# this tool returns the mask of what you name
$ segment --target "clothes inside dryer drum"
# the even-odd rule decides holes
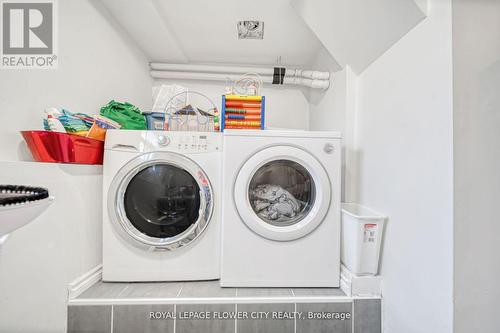
[[[255,213],[265,222],[277,226],[288,226],[297,223],[301,220],[310,212],[315,200],[315,185],[311,175],[304,167],[296,162],[282,159],[284,160],[275,160],[265,164],[257,170],[250,181],[248,190],[249,194],[250,204]]]
[[[151,237],[162,238],[174,237],[182,233],[198,220],[200,205],[200,189],[195,179],[185,170],[175,166],[166,164],[158,164],[146,168],[135,175],[129,183],[124,196],[124,206],[127,218],[137,230]]]

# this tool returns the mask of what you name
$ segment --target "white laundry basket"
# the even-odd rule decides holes
[[[342,203],[342,232],[341,259],[343,264],[353,273],[359,275],[376,275],[378,271],[379,256],[382,239],[384,224],[386,217],[358,204],[352,203]]]

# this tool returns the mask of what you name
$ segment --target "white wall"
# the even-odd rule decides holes
[[[455,206],[455,332],[460,333],[476,332],[491,333],[499,331],[500,323],[498,312],[500,264],[498,257],[500,250],[500,226],[497,209],[500,192],[500,113],[500,2],[485,0],[472,1],[466,0],[453,0],[454,110]]]
[[[382,257],[381,272],[383,276],[383,324],[385,333],[452,333],[453,239],[453,162],[451,4],[451,0],[431,0],[428,4],[428,17],[400,40],[361,74],[358,81],[357,150],[359,174],[357,189],[358,201],[389,216]]]
[[[301,129],[306,130],[309,126],[309,104],[305,96],[301,90],[284,86],[279,86],[265,85],[261,91],[261,94],[265,95],[266,99],[265,112],[265,124],[266,128],[273,127],[292,129]],[[225,83],[213,81],[208,82],[189,80],[155,80],[155,85],[164,84],[177,84],[186,87],[191,91],[200,92],[210,98],[217,108],[221,109],[222,97],[225,92]],[[199,106],[203,108],[203,104]]]
[[[102,200],[99,194],[102,187],[102,166],[63,165],[44,163],[22,162],[0,162],[0,184],[18,184],[42,186],[48,188],[51,195],[55,197],[54,202],[33,222],[13,232],[0,250],[0,332],[66,332],[66,307],[68,283],[95,267],[102,262],[101,249],[101,228]]]
[[[33,223],[15,232],[7,241],[0,254],[0,332],[64,332],[66,324],[66,300],[68,283],[101,263],[101,201],[100,196],[102,184],[101,167],[31,163],[15,161],[32,159],[18,131],[26,129],[42,129],[43,108],[50,106],[65,107],[74,112],[98,113],[100,107],[112,99],[131,102],[146,110],[151,107],[151,80],[148,71],[147,61],[116,28],[97,0],[84,1],[58,1],[59,13],[59,68],[55,70],[0,70],[0,162],[0,180],[0,184],[8,183],[46,186],[56,198],[54,204]]]
[[[55,70],[0,70],[0,160],[29,160],[31,156],[27,151],[19,131],[29,129],[42,129],[43,108],[51,106],[64,107],[73,112],[83,112],[91,115],[99,112],[100,107],[112,99],[131,102],[142,108],[149,108],[151,103],[151,87],[152,81],[149,76],[146,58],[135,49],[125,36],[121,35],[113,24],[107,20],[109,15],[102,9],[99,0],[83,1],[58,1],[59,14],[59,68]]]
[[[343,137],[342,182],[342,201],[352,201],[352,193],[353,187],[348,185],[352,182],[352,178],[356,176],[353,172],[354,168],[351,162],[353,157],[354,133],[352,129],[354,125],[355,117],[356,91],[356,85],[357,77],[348,65],[340,71],[337,64],[325,48],[318,53],[318,55],[312,68],[317,69],[329,70],[331,74],[330,85],[329,89],[325,91],[321,90],[310,90],[308,94],[308,99],[310,103],[309,130],[323,130],[338,131],[342,133]]]
[[[308,95],[310,103],[310,126],[311,130],[329,130],[345,132],[347,97],[347,78],[350,67],[341,69],[326,49],[322,48],[318,53],[314,62],[312,68],[318,70],[329,71],[331,76],[329,89],[325,91],[320,89],[311,89]]]

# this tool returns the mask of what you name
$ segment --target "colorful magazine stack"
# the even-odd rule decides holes
[[[221,130],[228,129],[264,129],[265,119],[265,96],[231,95],[223,95],[222,98]]]

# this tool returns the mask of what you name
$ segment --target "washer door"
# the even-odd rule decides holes
[[[255,154],[243,164],[236,178],[234,186],[234,196],[235,204],[241,218],[248,227],[259,235],[272,240],[287,241],[303,237],[315,229],[324,219],[330,206],[331,186],[327,173],[319,162],[310,154],[298,148],[290,146],[274,146],[265,149]]]
[[[213,208],[213,195],[209,180],[203,170],[193,161],[179,154],[163,152],[142,155],[132,160],[123,167],[113,179],[108,196],[108,210],[114,224],[126,240],[131,240],[134,245],[146,246],[150,249],[174,249],[187,245],[193,241],[202,233],[209,223]]]

